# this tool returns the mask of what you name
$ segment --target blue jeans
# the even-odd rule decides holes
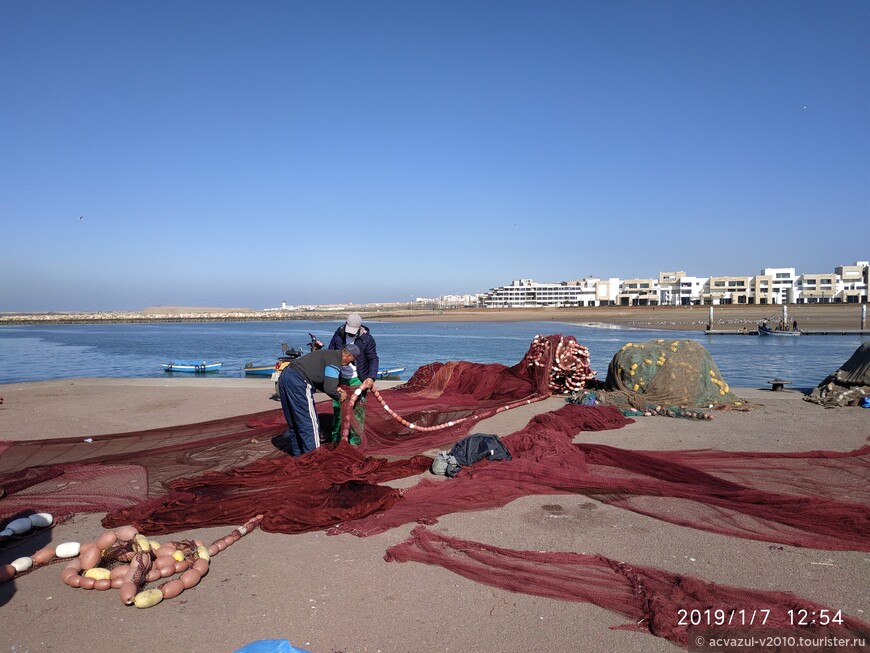
[[[278,383],[278,393],[285,419],[289,428],[285,436],[289,441],[291,455],[297,456],[310,452],[320,446],[319,422],[314,400],[314,388],[305,378],[292,367],[286,367],[280,376]]]

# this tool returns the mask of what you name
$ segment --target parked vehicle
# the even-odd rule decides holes
[[[292,361],[302,356],[301,349],[290,348],[286,342],[281,342],[281,348],[283,355],[279,357],[270,378],[275,384],[276,395],[277,393],[277,382],[280,375],[284,368]],[[306,346],[309,348],[309,353],[323,348],[324,344],[313,334],[309,332],[310,339]]]

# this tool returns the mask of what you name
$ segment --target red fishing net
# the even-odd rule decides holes
[[[422,473],[432,460],[420,454],[462,438],[481,418],[552,395],[580,390],[591,377],[587,352],[570,337],[537,337],[523,360],[513,367],[456,362],[423,366],[405,387],[384,391],[368,402],[363,447],[323,447],[305,456],[291,459],[270,442],[287,428],[280,410],[199,424],[108,436],[0,443],[0,518],[28,510],[64,515],[79,511],[109,512],[102,522],[108,527],[131,523],[147,534],[171,533],[201,527],[240,524],[261,513],[264,531],[292,533],[328,528],[330,533],[374,534],[410,522],[432,523],[446,513],[500,506],[524,495],[580,493],[606,503],[682,525],[728,535],[825,549],[870,551],[870,447],[846,453],[816,451],[790,454],[705,451],[634,451],[572,442],[579,432],[621,428],[631,422],[614,406],[568,405],[533,418],[526,427],[501,438],[513,456],[511,461],[481,461],[450,480],[423,479],[405,491],[388,486],[388,481]],[[390,550],[388,558],[436,563],[481,582],[559,599],[587,601],[624,614],[660,636],[685,645],[685,630],[676,628],[675,607],[776,606],[780,617],[789,609],[818,610],[820,606],[790,595],[723,587],[649,568],[627,566],[602,557],[563,553],[516,552],[443,537],[416,528],[411,540]],[[844,626],[856,632],[865,625],[848,618]],[[333,412],[329,401],[318,407],[325,417]]]
[[[0,500],[0,511],[8,517],[28,502],[30,509],[62,514],[77,510],[109,511],[105,525],[132,523],[147,533],[168,533],[197,527],[237,524],[264,512],[263,529],[288,533],[324,528],[366,535],[412,521],[430,522],[449,512],[500,506],[522,495],[579,493],[671,522],[736,536],[828,549],[870,550],[870,514],[868,508],[870,448],[848,453],[761,454],[700,451],[640,452],[571,442],[581,431],[618,428],[630,422],[615,407],[570,405],[536,417],[524,428],[503,438],[514,460],[479,463],[448,483],[425,479],[404,492],[381,484],[423,471],[431,460],[421,455],[389,461],[367,457],[366,453],[418,454],[462,438],[481,417],[570,389],[559,377],[571,377],[576,388],[591,374],[581,349],[571,337],[537,337],[524,359],[512,367],[461,362],[424,366],[405,387],[381,393],[384,402],[401,420],[370,400],[363,448],[324,448],[296,460],[275,449],[270,439],[286,429],[280,411],[186,426],[111,436],[8,443],[0,459],[0,484],[7,496]],[[86,498],[70,498],[69,474],[91,476]],[[142,474],[147,474],[147,495],[143,493]],[[332,412],[328,401],[322,411]]]
[[[814,638],[864,639],[865,644],[853,650],[865,650],[870,641],[870,625],[822,605],[788,593],[741,588],[711,583],[695,577],[675,574],[659,569],[620,562],[602,556],[562,552],[516,551],[445,536],[417,526],[407,541],[388,549],[385,560],[398,562],[413,561],[441,566],[474,581],[514,591],[555,599],[590,603],[621,614],[632,620],[621,628],[645,630],[683,647],[688,644],[688,633],[694,614],[707,615],[709,623],[726,626],[723,636],[733,637],[741,625],[770,632],[777,628],[784,629],[791,635],[797,634],[795,615],[804,611],[811,615],[827,614],[837,621],[805,633]]]
[[[370,535],[410,522],[432,523],[446,513],[496,507],[524,495],[579,493],[669,522],[734,536],[832,550],[870,550],[870,486],[867,482],[870,465],[870,446],[848,453],[831,452],[771,453],[703,451],[646,452],[625,450],[603,445],[573,444],[572,439],[577,432],[618,428],[629,422],[616,407],[571,405],[534,417],[525,428],[502,438],[514,460],[481,462],[464,471],[449,483],[426,479],[404,492],[403,500],[384,513],[335,526],[330,532]]]

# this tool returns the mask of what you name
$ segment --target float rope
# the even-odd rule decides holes
[[[573,337],[561,337],[557,345],[549,378],[548,389],[551,393],[568,394],[584,388],[587,381],[595,378],[596,372],[589,368],[589,349],[578,344]],[[546,399],[549,395],[537,392],[524,398],[499,407],[433,426],[420,426],[408,421],[391,409],[379,392],[373,386],[370,390],[387,414],[399,423],[408,428],[424,432],[432,432],[450,428],[465,421],[485,419],[498,413]],[[549,359],[550,341],[547,337],[538,335],[534,339],[527,355],[528,366],[544,367]],[[342,411],[341,439],[347,438],[351,427],[353,406],[362,395],[362,390],[358,388],[345,400]]]
[[[184,591],[197,585],[208,572],[210,559],[260,525],[264,515],[257,515],[245,524],[207,546],[200,540],[182,540],[161,544],[145,537],[132,526],[124,526],[114,531],[107,531],[90,543],[66,542],[54,547],[43,548],[29,557],[19,558],[11,564],[0,567],[0,582],[5,582],[53,563],[68,561],[61,575],[62,582],[73,588],[102,590],[118,589],[122,604],[144,608],[153,606],[165,599],[175,598]],[[166,581],[156,588],[144,589],[147,583],[170,577],[180,573],[178,578]]]

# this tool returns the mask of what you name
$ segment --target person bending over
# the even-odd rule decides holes
[[[348,396],[344,388],[339,387],[340,368],[352,364],[356,357],[360,356],[360,348],[353,343],[339,350],[317,350],[292,361],[281,373],[278,382],[278,393],[288,430],[285,434],[291,455],[296,456],[312,451],[320,446],[320,437],[319,424],[314,399],[314,391],[321,391],[340,403]]]

